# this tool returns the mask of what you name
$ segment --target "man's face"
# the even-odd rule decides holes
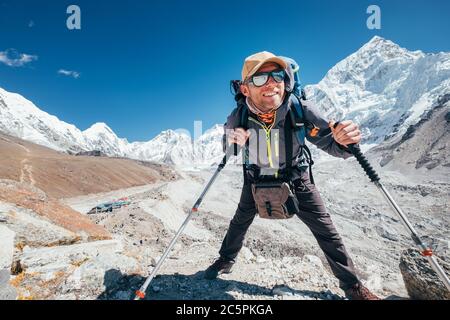
[[[261,109],[261,111],[268,111],[281,105],[284,98],[285,90],[285,85],[284,81],[278,83],[270,76],[266,84],[260,87],[255,87],[252,83],[248,83],[241,85],[241,92],[252,100],[255,105]],[[268,72],[279,69],[281,68],[278,64],[269,62],[261,66],[261,68],[255,73],[264,72]]]

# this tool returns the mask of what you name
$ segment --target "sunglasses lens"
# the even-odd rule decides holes
[[[267,82],[269,75],[267,74],[260,74],[262,75],[257,75],[253,76],[252,81],[255,86],[260,87],[258,86],[262,86]]]
[[[275,81],[279,83],[280,83],[284,80],[285,76],[285,73],[282,69],[281,71],[273,72],[272,71],[272,76]]]
[[[268,82],[269,76],[273,76],[272,77],[277,83],[281,83],[285,78],[285,72],[284,70],[280,70],[278,71],[274,71],[267,73],[263,73],[255,75],[252,78],[252,82],[256,87],[260,87],[264,85]]]

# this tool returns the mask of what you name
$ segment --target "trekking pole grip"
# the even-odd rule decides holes
[[[359,146],[355,144],[349,144],[348,147],[349,151],[353,154],[372,182],[377,182],[381,179],[379,177],[365,156],[362,152]]]
[[[371,181],[375,183],[379,181],[380,179],[379,177],[367,159],[362,152],[358,144],[349,144],[347,148],[355,157]],[[339,123],[339,120],[332,125],[334,129],[336,128]]]
[[[367,175],[370,179],[371,181],[375,183],[379,181],[380,179],[379,177],[365,156],[362,152],[358,144],[349,144],[347,148],[354,155],[358,162],[364,170]],[[332,125],[334,129],[336,128],[339,123],[339,120]]]

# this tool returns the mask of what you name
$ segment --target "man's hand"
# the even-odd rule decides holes
[[[250,131],[246,130],[245,130],[242,128],[236,128],[238,129],[231,130],[229,131],[228,140],[229,144],[233,144],[235,143],[242,147],[243,146],[244,146],[246,142],[250,135]]]
[[[360,142],[362,137],[358,125],[354,123],[350,120],[346,120],[341,122],[334,128],[335,121],[330,121],[329,123],[333,136],[334,140],[338,143],[346,147],[350,144],[356,144]]]

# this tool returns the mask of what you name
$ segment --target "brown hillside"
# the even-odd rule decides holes
[[[128,159],[101,157],[79,156],[70,155],[60,152],[0,133],[0,179],[9,179],[30,184],[42,190],[51,197],[60,198],[72,197],[86,194],[103,192],[153,183],[158,181],[176,179],[176,174],[167,166],[150,163],[145,163]]]

